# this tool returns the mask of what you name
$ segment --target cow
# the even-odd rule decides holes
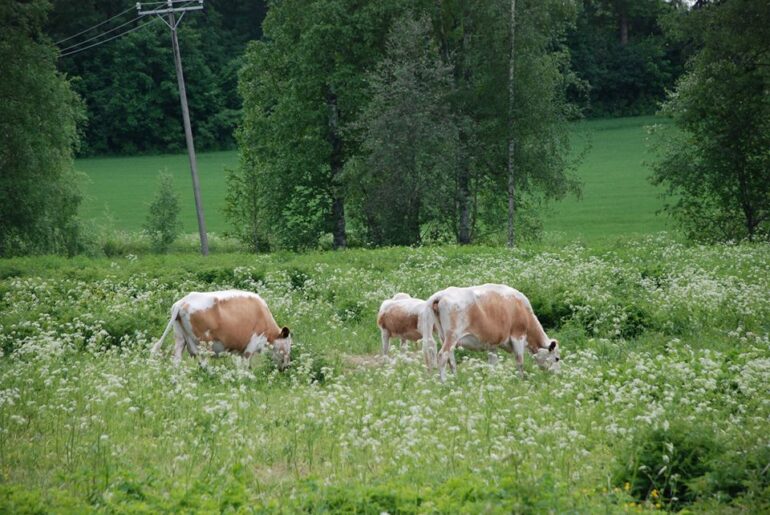
[[[426,353],[426,362],[439,367],[441,381],[445,381],[445,367],[448,361],[453,374],[457,368],[453,350],[458,346],[472,350],[488,351],[490,364],[496,362],[498,348],[515,354],[520,375],[524,377],[523,364],[525,346],[533,355],[541,369],[557,372],[560,367],[560,350],[557,340],[549,339],[533,311],[529,300],[518,290],[502,284],[485,284],[466,288],[451,287],[435,293],[426,301],[421,320],[424,327],[436,326],[443,340],[437,361],[435,351],[436,347],[431,335],[423,331],[423,348]]]
[[[267,348],[272,349],[273,358],[280,371],[289,366],[292,341],[290,330],[286,327],[279,328],[265,301],[258,294],[237,290],[210,292],[191,292],[172,305],[170,320],[162,335],[150,352],[157,354],[172,326],[175,338],[174,362],[179,364],[185,347],[193,357],[198,355],[198,346],[202,343],[209,343],[216,354],[227,351],[241,354],[248,362],[253,354],[262,352]]]
[[[390,338],[400,338],[402,348],[406,341],[421,341],[422,335],[420,328],[420,318],[423,312],[425,304],[424,300],[412,297],[405,293],[397,293],[393,297],[382,302],[377,317],[377,324],[381,332],[383,357],[388,354]]]

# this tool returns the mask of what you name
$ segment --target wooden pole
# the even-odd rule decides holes
[[[207,256],[209,252],[206,227],[202,202],[200,192],[200,186],[197,168],[197,162],[195,152],[189,112],[179,46],[177,36],[177,31],[174,14],[171,11],[168,15],[169,25],[171,27],[172,39],[172,43],[182,112],[185,135],[192,178],[195,204],[199,231],[201,252],[202,256]]]

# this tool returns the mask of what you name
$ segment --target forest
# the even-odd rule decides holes
[[[87,119],[79,154],[125,154],[182,151],[184,142],[179,138],[178,103],[168,27],[159,22],[108,43],[84,49],[107,38],[98,35],[119,26],[109,37],[152,21],[138,17],[134,1],[114,0],[84,2],[53,0],[43,30],[62,52],[57,68],[73,80],[73,89],[85,100]],[[569,62],[564,65],[582,82],[567,92],[570,101],[576,103],[586,116],[597,117],[651,114],[682,72],[685,60],[692,49],[687,43],[664,34],[665,20],[684,6],[660,0],[642,2],[591,0],[554,15],[549,51],[563,51]],[[238,90],[238,74],[244,64],[248,43],[263,39],[263,25],[270,2],[207,0],[203,11],[189,14],[179,28],[192,117],[196,122],[196,144],[200,151],[234,147],[234,131],[242,116],[243,103]],[[407,13],[413,18],[442,16],[445,27],[431,26],[431,38],[442,37],[434,31],[458,31],[461,16],[479,15],[479,19],[465,19],[464,24],[478,27],[467,36],[473,39],[492,26],[490,18],[482,18],[477,6],[490,6],[486,16],[505,15],[507,3],[473,2],[443,2],[439,14],[432,2],[396,2],[386,11],[369,13],[378,26],[350,26],[351,37],[371,42],[370,55],[358,55],[348,64],[361,74],[369,70],[385,55],[388,30],[393,20]],[[289,22],[309,24],[322,21],[320,14],[352,10],[368,2],[331,1],[327,2],[276,2],[275,16],[281,11],[297,16],[312,4],[319,18],[310,13]],[[108,19],[113,21],[77,37],[70,37]],[[359,112],[367,98],[352,106]],[[356,39],[346,42],[351,47],[358,45]],[[503,19],[497,30],[507,30]],[[339,25],[350,21],[339,17]],[[319,59],[325,49],[317,48]]]

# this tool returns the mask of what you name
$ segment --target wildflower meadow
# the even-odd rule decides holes
[[[573,244],[554,250],[535,245],[515,250],[480,247],[427,247],[298,254],[196,256],[127,256],[119,258],[20,258],[0,261],[0,513],[312,512],[391,513],[630,512],[656,510],[710,512],[768,512],[770,503],[770,247],[766,244],[685,245],[660,235],[623,240],[599,249]],[[459,352],[457,373],[443,383],[426,371],[417,345],[393,345],[387,358],[380,356],[376,312],[381,301],[400,291],[424,298],[441,288],[486,283],[506,283],[526,293],[550,337],[559,338],[563,362],[559,375],[541,372],[527,356],[525,379],[519,378],[513,357],[505,354],[497,365],[487,365],[485,353]],[[256,356],[248,367],[232,356],[198,362],[188,358],[175,368],[168,356],[173,338],[166,341],[163,358],[151,357],[148,350],[164,329],[172,303],[188,292],[231,288],[255,291],[267,301],[277,321],[293,329],[292,367],[281,374],[267,356]]]

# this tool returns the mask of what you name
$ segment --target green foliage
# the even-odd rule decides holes
[[[270,230],[260,236],[273,246],[289,248],[315,248],[322,233],[332,232],[344,239],[344,189],[341,180],[342,167],[356,152],[357,140],[342,132],[342,128],[357,119],[365,98],[364,72],[375,64],[380,56],[383,37],[397,8],[397,3],[370,3],[353,0],[321,0],[313,2],[282,2],[272,6],[264,23],[265,39],[251,44],[247,51],[240,79],[240,91],[244,101],[244,122],[238,133],[243,180],[231,182],[231,198],[238,200],[258,198],[259,203],[252,203],[258,211],[261,226],[249,229]]]
[[[22,2],[5,0],[0,5],[0,60],[4,64],[0,79],[0,188],[0,256],[47,253],[76,253],[79,249],[79,225],[76,217],[80,195],[72,165],[73,153],[78,144],[77,123],[82,120],[82,104],[64,75],[56,71],[56,52],[41,31],[49,4],[43,1]]]
[[[178,197],[173,187],[173,177],[167,173],[160,173],[158,189],[154,198],[150,204],[149,209],[144,227],[144,231],[149,235],[153,249],[157,252],[166,252],[177,237],[182,227],[178,218],[180,210]]]
[[[316,247],[322,234],[332,232],[334,247],[345,245],[347,217],[364,226],[368,242],[410,244],[420,241],[425,231],[428,240],[441,240],[443,233],[454,232],[459,241],[467,243],[476,224],[499,229],[501,218],[495,208],[505,176],[509,131],[507,84],[508,70],[508,3],[442,4],[437,11],[432,5],[416,5],[408,12],[399,4],[376,5],[343,0],[323,0],[300,9],[287,1],[272,7],[264,26],[267,38],[250,46],[241,76],[241,90],[245,103],[245,121],[239,133],[243,171],[231,178],[231,214],[256,212],[243,227],[252,235],[260,233],[272,246],[294,248]],[[524,227],[537,227],[537,209],[547,200],[560,198],[578,188],[572,174],[567,120],[577,112],[566,100],[566,88],[575,83],[563,41],[565,30],[575,15],[573,4],[522,1],[517,5],[520,27],[517,33],[515,120],[517,187],[520,205],[532,207]],[[392,32],[386,49],[380,44],[388,30]]]
[[[665,186],[669,201],[667,208],[691,238],[704,240],[749,239],[770,237],[770,143],[770,102],[767,95],[770,79],[766,50],[770,44],[770,37],[766,28],[770,22],[770,12],[763,1],[712,2],[692,13],[690,36],[701,44],[702,48],[689,63],[688,72],[679,81],[663,107],[662,113],[670,117],[680,132],[672,134],[663,130],[658,139],[662,157],[654,165],[653,183]]]
[[[701,499],[715,499],[720,502],[733,501],[740,503],[753,501],[742,497],[748,495],[763,495],[770,486],[770,475],[767,470],[770,459],[770,449],[765,444],[753,445],[748,442],[738,450],[728,448],[709,428],[699,424],[684,424],[680,422],[668,428],[648,431],[638,435],[629,447],[627,459],[615,473],[615,483],[626,490],[637,500],[663,504],[672,509],[680,509]],[[739,394],[739,390],[732,390],[731,395]]]
[[[640,501],[648,500],[660,502],[677,510],[692,502],[698,497],[689,484],[705,475],[710,469],[710,460],[722,451],[717,441],[707,428],[681,424],[666,428],[660,428],[645,432],[639,435],[632,445],[632,456],[615,475],[615,485],[620,486],[630,485],[630,494]]]
[[[653,113],[682,72],[685,59],[685,43],[667,36],[662,28],[670,18],[676,18],[676,24],[683,22],[677,16],[686,13],[687,9],[679,3],[659,0],[629,1],[583,0],[583,7],[579,12],[576,25],[568,34],[568,43],[572,68],[576,74],[588,84],[586,114],[592,117],[625,116]],[[585,92],[579,88],[571,89],[571,97],[580,104],[584,101]],[[623,40],[624,25],[627,39]]]
[[[408,245],[420,243],[424,224],[443,227],[452,233],[453,201],[457,158],[458,132],[448,105],[452,84],[452,67],[440,58],[438,48],[431,34],[430,20],[424,15],[415,19],[415,13],[408,12],[395,21],[388,36],[385,55],[368,78],[371,97],[356,128],[363,132],[363,159],[348,164],[350,176],[346,178],[358,201],[357,214],[362,218],[368,234],[368,241],[375,245]]]
[[[261,251],[269,250],[269,245],[265,236],[269,231],[262,219],[262,203],[264,199],[260,196],[259,177],[254,168],[246,167],[227,170],[226,183],[225,206],[224,210],[225,216],[231,227],[230,233],[243,243],[254,253]]]
[[[82,500],[74,497],[64,490],[47,488],[43,489],[31,488],[27,485],[0,484],[0,513],[23,515],[44,515],[51,512],[51,507],[54,506],[57,513],[74,515],[91,513],[95,510]]]
[[[720,500],[729,499],[739,499],[743,496],[759,495],[765,497],[765,507],[769,501],[765,495],[770,491],[770,447],[761,444],[754,446],[748,443],[747,448],[731,452],[725,452],[711,461],[709,472],[703,477],[691,484],[692,489],[701,496],[712,496]]]

